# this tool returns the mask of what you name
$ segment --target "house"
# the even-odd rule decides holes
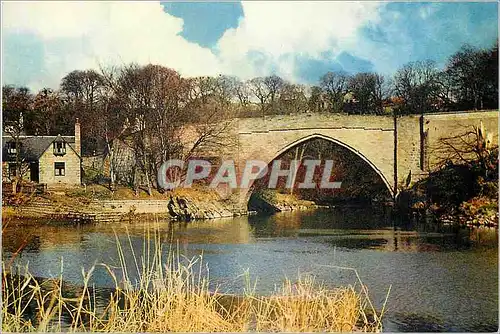
[[[2,135],[2,182],[11,182],[19,172],[24,180],[45,184],[49,187],[59,185],[81,185],[81,149],[80,124],[77,118],[75,125],[75,132],[73,136],[31,136],[21,135],[17,137],[6,135]],[[19,169],[17,165],[16,161],[20,163]]]

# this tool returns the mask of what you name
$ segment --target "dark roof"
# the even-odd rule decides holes
[[[62,136],[20,136],[21,148],[21,159],[28,161],[38,161],[39,158],[54,141],[64,140],[66,142],[72,147],[74,148],[75,138],[74,136]],[[7,143],[15,141],[13,137],[9,136],[2,136],[2,155],[4,160],[8,160],[7,148]]]

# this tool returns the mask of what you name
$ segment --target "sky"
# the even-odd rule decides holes
[[[186,2],[38,2],[2,2],[2,84],[26,86],[35,91],[45,87],[57,89],[63,76],[74,70],[97,69],[101,66],[118,66],[134,62],[141,64],[159,64],[175,69],[184,76],[214,75],[223,74],[237,76],[244,79],[275,74],[295,83],[315,84],[325,72],[342,70],[351,73],[374,71],[390,76],[404,64],[413,61],[431,59],[440,67],[445,66],[447,58],[458,50],[465,43],[480,48],[491,48],[498,38],[498,6],[496,2],[463,3],[360,2],[298,1]]]

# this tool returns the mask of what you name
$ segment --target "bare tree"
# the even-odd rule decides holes
[[[113,82],[111,83],[118,102],[126,115],[126,125],[127,129],[123,140],[129,144],[134,153],[134,178],[133,183],[137,194],[139,185],[136,171],[139,169],[145,174],[147,190],[150,195],[152,194],[151,175],[150,160],[151,162],[151,143],[148,137],[152,124],[149,120],[152,103],[153,88],[152,68],[144,72],[143,68],[135,64],[130,64],[120,69]]]
[[[264,117],[268,109],[270,98],[271,93],[269,89],[268,85],[266,85],[265,78],[259,77],[257,78],[251,79],[248,83],[249,90],[258,101],[259,106],[262,116]]]
[[[99,94],[104,86],[104,79],[102,75],[93,70],[89,70],[81,71],[75,70],[66,75],[61,82],[61,89],[73,103],[82,103],[91,109],[98,99]]]
[[[197,154],[201,154],[201,152],[216,152],[223,147],[227,146],[230,141],[228,137],[228,130],[231,123],[230,120],[233,114],[231,101],[235,98],[234,91],[234,87],[240,83],[235,81],[230,77],[220,76],[215,80],[216,85],[214,90],[209,94],[202,91],[211,87],[197,87],[196,90],[202,92],[201,96],[209,96],[205,99],[191,99],[187,107],[189,117],[186,120],[184,126],[188,131],[192,131],[191,135],[192,143],[183,149],[185,153],[183,159],[187,160]]]
[[[24,119],[27,114],[31,112],[33,97],[28,88],[24,87],[18,88],[11,86],[2,86],[2,103],[3,131],[9,135],[12,139],[8,154],[14,153],[15,169],[15,173],[12,184],[13,192],[16,193],[18,184],[22,179],[27,170],[23,164],[25,163],[22,152],[24,149],[22,146],[21,137],[24,133]]]
[[[453,95],[456,100],[457,107],[465,109],[482,109],[486,107],[494,108],[498,108],[498,44],[490,50],[480,50],[465,44],[458,52],[451,56],[446,67],[445,72],[449,76],[453,89]]]
[[[105,144],[102,139],[102,134],[101,127],[97,120],[102,120],[103,113],[106,113],[106,102],[109,96],[109,88],[106,84],[106,79],[103,73],[99,73],[93,70],[89,70],[81,71],[77,70],[71,72],[62,79],[61,84],[61,95],[64,97],[66,118],[73,121],[68,124],[72,124],[75,118],[79,118],[82,129],[82,152],[85,154],[92,154],[95,150],[100,151],[105,148]]]
[[[250,103],[250,93],[249,84],[236,78],[234,78],[233,85],[234,94],[237,98],[241,107],[247,107]]]
[[[308,106],[308,110],[314,112],[322,112],[323,110],[323,104],[322,91],[321,87],[317,86],[313,86],[310,91],[310,95],[307,102]]]
[[[355,113],[378,114],[382,114],[383,112],[382,102],[385,97],[383,87],[384,81],[384,77],[375,73],[359,73],[350,78],[348,85],[349,91],[353,94],[356,101],[350,111]]]
[[[305,94],[305,87],[302,85],[287,83],[285,82],[281,89],[279,103],[280,107],[284,112],[289,113],[296,113],[305,112],[308,108],[308,102],[307,98]]]
[[[438,77],[439,73],[434,62],[429,60],[424,61],[410,62],[397,71],[394,77],[394,90],[397,96],[402,99],[403,103],[400,113],[421,113],[435,109],[436,101],[434,97],[438,95],[439,86],[438,83]]]
[[[124,126],[113,133],[126,142],[134,153],[133,185],[138,192],[139,174],[144,177],[148,193],[151,194],[156,182],[157,172],[162,163],[170,159],[187,159],[201,151],[221,145],[218,140],[225,135],[225,119],[229,118],[233,98],[230,79],[222,76],[215,78],[201,77],[189,79],[184,79],[174,70],[158,65],[141,66],[132,64],[115,71],[111,71],[104,75],[113,94],[111,107],[122,109],[121,121]],[[193,140],[186,142],[186,133],[189,133]]]
[[[480,125],[465,127],[462,133],[453,136],[440,138],[437,145],[433,149],[433,154],[438,157],[434,168],[440,168],[450,163],[461,164],[471,166],[477,163],[483,176],[487,176],[488,171],[493,170],[497,164],[498,146],[493,143],[493,133],[486,131],[481,120]]]
[[[281,96],[282,90],[285,85],[285,81],[277,75],[272,75],[264,78],[264,83],[269,93],[269,109],[274,113],[279,112],[279,107],[278,102]]]
[[[348,81],[349,77],[347,73],[342,71],[338,72],[327,72],[320,80],[320,85],[327,97],[330,105],[331,111],[341,111],[343,107],[343,98],[347,90]]]

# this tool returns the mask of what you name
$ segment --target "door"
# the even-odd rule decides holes
[[[30,165],[30,180],[33,182],[39,182],[39,163],[37,162],[32,162]]]

